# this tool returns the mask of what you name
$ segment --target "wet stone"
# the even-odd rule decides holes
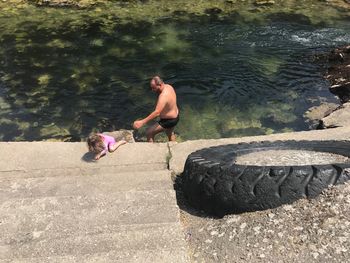
[[[254,4],[259,6],[264,5],[271,5],[275,4],[275,1],[273,0],[256,0]]]

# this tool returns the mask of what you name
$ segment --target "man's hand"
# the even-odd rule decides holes
[[[138,129],[142,127],[144,124],[145,123],[141,120],[137,120],[139,121],[134,121],[133,126],[134,129]]]

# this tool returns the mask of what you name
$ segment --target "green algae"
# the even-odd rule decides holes
[[[263,73],[264,74],[267,76],[272,76],[279,72],[280,67],[285,64],[285,61],[275,56],[274,57],[270,56],[268,57],[263,57],[257,61],[256,65],[258,65]]]
[[[50,76],[49,74],[42,74],[44,75],[40,75],[38,78],[38,84],[41,85],[48,85],[51,77]]]

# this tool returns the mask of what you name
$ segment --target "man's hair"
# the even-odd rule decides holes
[[[158,76],[154,76],[152,79],[157,86],[158,86],[164,83],[162,79]]]
[[[87,143],[89,151],[94,153],[98,153],[102,152],[105,148],[105,146],[102,139],[98,134],[94,133],[93,133],[91,134],[90,134],[87,140]]]

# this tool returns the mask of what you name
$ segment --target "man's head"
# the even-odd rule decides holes
[[[162,86],[164,82],[163,81],[159,76],[156,76],[152,78],[150,82],[150,86],[152,90],[152,91],[157,92],[159,92],[161,87]]]

